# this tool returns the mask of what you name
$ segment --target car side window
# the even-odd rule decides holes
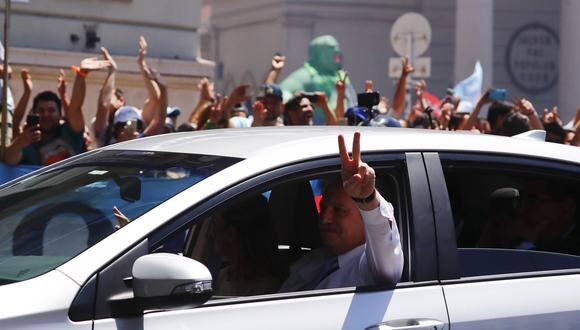
[[[580,185],[576,174],[538,168],[518,166],[498,166],[498,164],[477,164],[466,162],[444,161],[443,166],[454,219],[458,251],[460,273],[462,277],[576,268],[580,268],[580,242],[579,207],[578,200]]]
[[[285,285],[297,262],[309,254],[318,253],[324,248],[319,227],[319,217],[321,209],[321,201],[325,186],[333,178],[338,178],[339,172],[327,172],[306,177],[277,181],[260,189],[242,194],[207,213],[200,219],[196,219],[188,229],[186,238],[176,234],[170,240],[184,241],[183,254],[204,263],[213,276],[213,299],[217,299],[287,292]],[[393,205],[398,227],[405,231],[405,212],[401,210],[404,196],[402,168],[395,166],[388,166],[377,170],[377,187],[386,200]],[[171,245],[164,243],[162,250]]]

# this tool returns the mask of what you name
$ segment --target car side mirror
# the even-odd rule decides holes
[[[126,316],[139,315],[148,310],[194,308],[206,302],[212,296],[212,277],[207,267],[198,261],[185,257],[168,253],[155,253],[140,257],[133,263],[131,284],[133,291],[133,297],[121,296],[115,297],[111,300],[112,308],[116,316]]]

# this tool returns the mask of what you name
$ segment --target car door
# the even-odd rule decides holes
[[[429,153],[424,155],[431,188],[439,212],[435,212],[438,240],[439,268],[450,319],[450,326],[454,329],[524,328],[529,329],[571,329],[580,327],[580,256],[580,241],[577,237],[578,219],[579,166],[571,163],[502,155],[488,155],[441,153]]]
[[[384,194],[395,206],[405,257],[405,267],[402,281],[396,285],[342,288],[279,293],[263,291],[259,294],[235,295],[218,295],[216,291],[213,298],[198,308],[173,309],[148,311],[139,315],[130,315],[111,307],[111,301],[121,295],[130,295],[130,289],[125,285],[130,274],[132,262],[140,255],[165,250],[176,237],[186,242],[179,253],[202,261],[213,274],[215,290],[220,289],[221,270],[220,260],[204,257],[226,247],[202,242],[209,237],[215,238],[218,229],[216,224],[223,211],[240,200],[248,201],[248,195],[269,199],[270,207],[275,208],[275,196],[284,195],[284,207],[295,202],[292,198],[304,195],[287,189],[285,195],[279,193],[280,188],[295,187],[297,182],[308,182],[306,189],[311,189],[315,203],[321,195],[315,184],[318,179],[339,174],[340,164],[337,158],[321,159],[285,167],[258,176],[209,199],[158,230],[95,276],[96,289],[86,290],[97,295],[94,304],[94,329],[158,329],[177,328],[182,329],[229,328],[252,329],[377,329],[387,326],[393,329],[448,329],[447,311],[441,287],[437,281],[435,237],[432,207],[423,160],[420,153],[363,155],[363,159],[377,170],[377,187],[386,186]],[[278,255],[296,260],[291,252],[307,252],[315,247],[313,237],[299,233],[306,225],[302,224],[277,234]],[[278,214],[282,217],[294,211],[287,209]],[[302,241],[295,249],[293,245],[299,235]],[[76,319],[87,318],[79,312]],[[265,283],[258,283],[259,289],[263,289]]]

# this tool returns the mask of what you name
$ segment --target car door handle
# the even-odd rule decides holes
[[[394,330],[392,329],[402,330],[406,329],[419,330],[427,329],[432,330],[440,330],[444,328],[444,323],[438,320],[432,319],[400,319],[398,320],[394,320],[388,321],[375,325],[370,326],[364,329],[367,330]]]

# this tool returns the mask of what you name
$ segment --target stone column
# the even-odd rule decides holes
[[[580,1],[572,0],[561,0],[560,35],[559,80],[558,84],[559,94],[558,104],[560,118],[566,123],[575,116],[576,109],[580,106],[580,98],[578,97],[580,89],[580,34],[577,32],[580,31]]]
[[[466,78],[472,74],[474,69],[475,63],[479,60],[483,68],[483,86],[484,90],[493,84],[493,0],[456,0],[456,7],[455,48],[455,57],[454,61],[455,65],[454,76],[456,83]]]

